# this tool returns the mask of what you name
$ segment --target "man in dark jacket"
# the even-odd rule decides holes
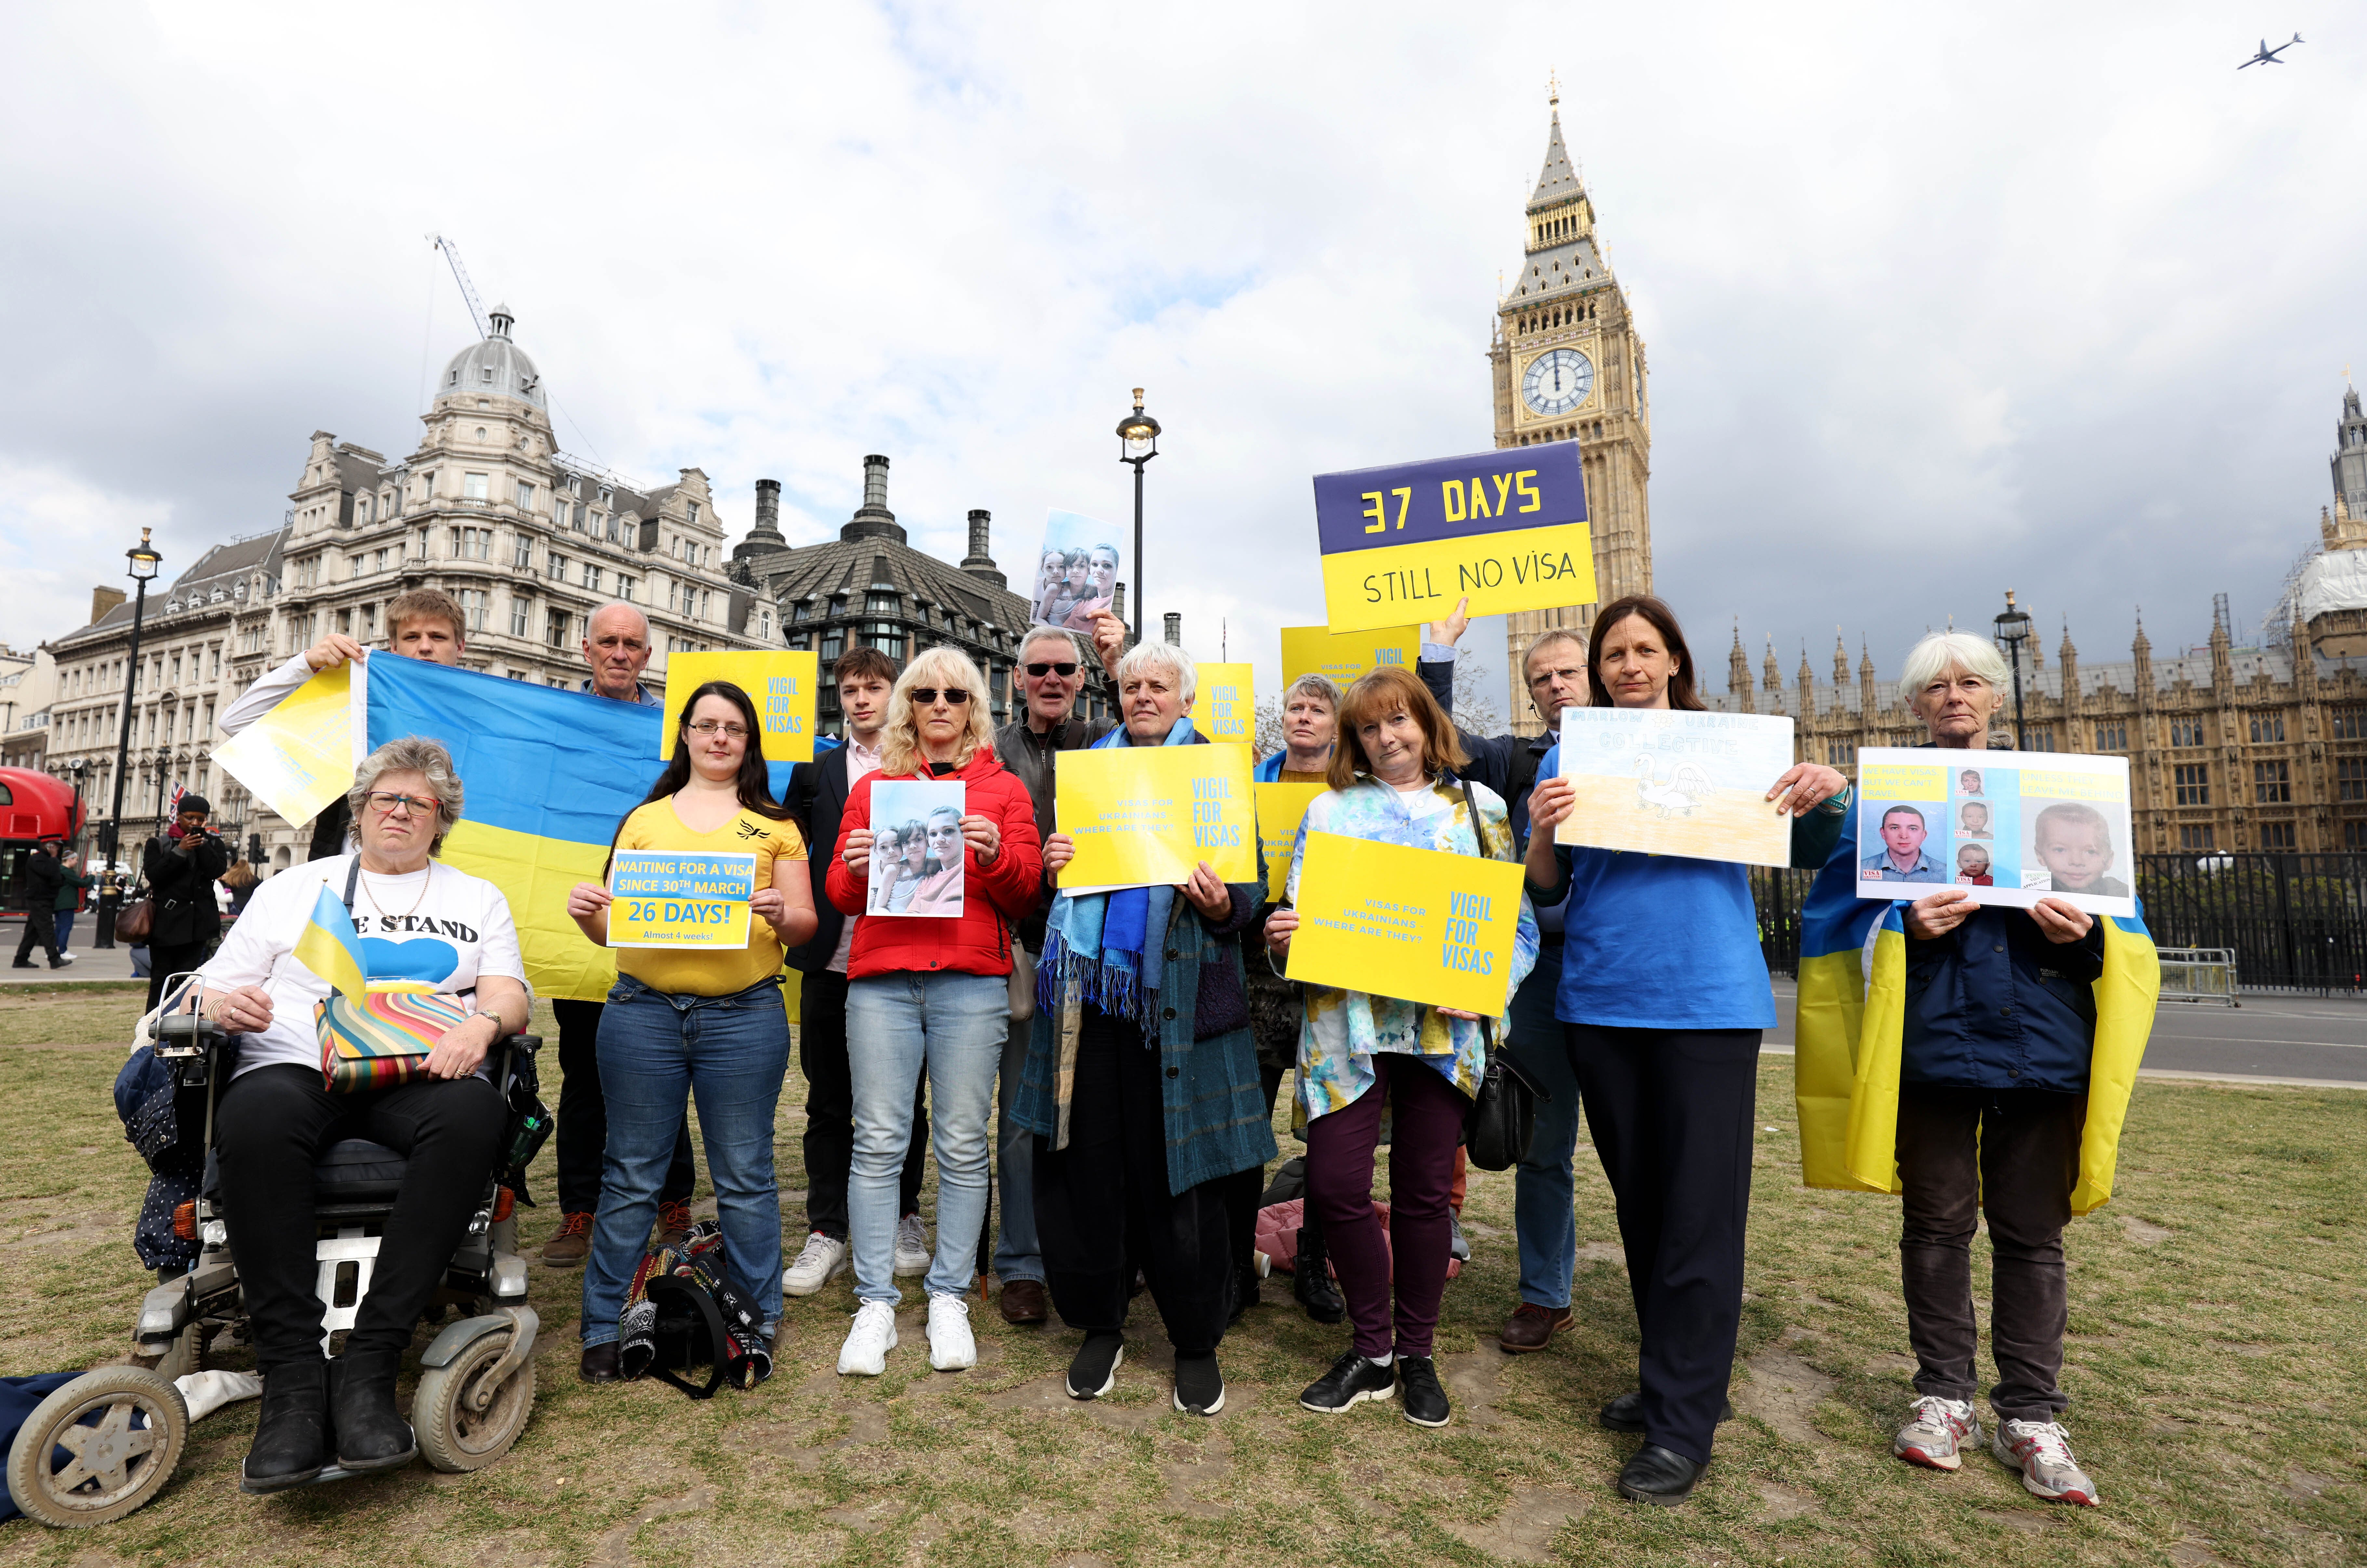
[[[211,806],[201,796],[184,793],[174,819],[164,834],[147,840],[142,869],[155,907],[148,939],[151,969],[147,1008],[153,1011],[161,1002],[167,977],[197,970],[208,958],[221,932],[221,918],[213,885],[228,868],[231,857],[222,840],[205,828]]]
[[[37,841],[25,862],[28,907],[26,924],[12,966],[31,969],[30,954],[36,944],[46,950],[49,966],[55,970],[74,962],[62,949],[56,933],[54,909],[64,875],[55,854],[62,846]]]
[[[1036,626],[1023,640],[1014,669],[1024,704],[1023,715],[995,733],[993,743],[999,761],[1023,782],[1033,800],[1040,839],[1055,831],[1054,775],[1058,752],[1088,748],[1110,731],[1112,720],[1077,718],[1073,710],[1085,683],[1085,652],[1076,636],[1057,626]],[[1012,1120],[1029,1043],[1031,1023],[1022,1018],[1010,1023],[998,1083],[997,1166],[999,1233],[992,1255],[992,1269],[1001,1283],[1000,1311],[1014,1325],[1041,1324],[1048,1317],[1049,1304],[1035,1222],[1030,1133]],[[1048,883],[1033,916],[1014,933],[1014,977],[1023,991],[1031,991],[1051,894]],[[1124,623],[1104,615],[1116,639],[1122,650]]]

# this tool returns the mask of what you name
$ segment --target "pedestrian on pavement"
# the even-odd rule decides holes
[[[62,956],[68,953],[70,937],[84,895],[96,886],[96,877],[78,870],[78,857],[60,843],[55,847],[61,874],[61,884],[55,900],[56,947]]]
[[[34,843],[24,863],[27,898],[26,923],[13,964],[14,968],[34,968],[29,956],[37,945],[45,951],[49,968],[63,968],[74,961],[63,952],[64,942],[57,930],[55,910],[64,885],[64,871],[60,859],[63,845],[46,840]]]
[[[161,834],[147,840],[142,868],[155,907],[148,938],[150,969],[147,1008],[153,1011],[160,1003],[168,978],[195,971],[208,960],[221,931],[221,918],[213,891],[216,881],[229,867],[229,852],[222,840],[205,827],[211,807],[203,796],[183,794],[174,818]]]

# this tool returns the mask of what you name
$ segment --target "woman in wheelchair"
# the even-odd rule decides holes
[[[265,1387],[258,1428],[243,1466],[243,1489],[260,1493],[307,1483],[332,1463],[351,1472],[403,1466],[415,1453],[414,1435],[394,1401],[399,1360],[481,1201],[505,1122],[500,1094],[478,1070],[494,1043],[527,1025],[531,1004],[510,910],[496,886],[432,861],[462,812],[463,789],[444,748],[411,737],[380,746],[363,762],[348,797],[357,852],[291,868],[264,883],[190,994],[238,1042],[233,1076],[219,1104],[215,1133],[221,1200]],[[473,998],[473,1015],[439,1036],[418,1072],[391,1087],[334,1094],[326,1089],[315,1011],[333,987],[294,954],[324,887],[349,906],[369,979],[425,981],[445,998]],[[315,1155],[338,1137],[363,1137],[404,1154],[409,1164],[334,1378],[323,1355],[323,1303],[316,1292]]]

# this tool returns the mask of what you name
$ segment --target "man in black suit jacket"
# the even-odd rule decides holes
[[[798,1064],[808,1084],[807,1123],[802,1144],[807,1177],[808,1239],[785,1273],[784,1289],[789,1295],[812,1295],[848,1267],[847,1197],[852,1152],[852,1090],[846,1032],[847,960],[854,928],[827,897],[823,878],[839,842],[841,816],[855,783],[879,766],[878,748],[899,666],[876,649],[856,648],[836,661],[832,672],[845,726],[845,743],[793,769],[786,803],[807,838],[809,868],[819,924],[811,941],[787,953],[788,964],[801,973]],[[901,1174],[897,1274],[923,1272],[930,1261],[917,1213],[928,1142],[921,1084],[916,1084],[912,1137]]]

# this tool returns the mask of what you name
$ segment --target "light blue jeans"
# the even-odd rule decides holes
[[[1510,1012],[1509,1043],[1512,1054],[1552,1098],[1536,1104],[1532,1145],[1515,1169],[1514,1215],[1520,1271],[1519,1292],[1522,1301],[1557,1310],[1569,1307],[1576,1257],[1573,1158],[1580,1120],[1580,1093],[1553,1007],[1560,976],[1558,942],[1540,951],[1539,963],[1515,994]]]
[[[928,1294],[964,1294],[972,1285],[990,1190],[990,1130],[996,1078],[1009,1026],[1007,977],[944,971],[912,971],[851,980],[847,992],[847,1025],[854,1130],[848,1202],[849,1234],[858,1300],[896,1304],[900,1299],[893,1273],[894,1241],[899,1217],[899,1178],[911,1138],[914,1092],[921,1072],[926,1070],[938,1185],[935,1252],[923,1283]]]

